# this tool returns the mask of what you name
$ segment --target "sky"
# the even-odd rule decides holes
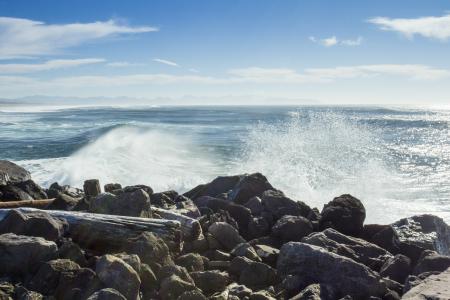
[[[302,1],[233,0],[125,1],[0,0],[0,99],[43,96],[88,98],[109,97],[125,102],[132,98],[150,99],[165,104],[177,99],[177,103],[228,104],[298,104],[307,103],[330,104],[384,104],[429,105],[450,103],[450,1],[407,0],[349,1],[306,0]]]

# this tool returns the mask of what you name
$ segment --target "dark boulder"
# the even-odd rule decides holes
[[[131,254],[137,254],[142,262],[147,264],[151,266],[156,263],[163,265],[172,263],[171,257],[169,253],[169,249],[165,242],[160,238],[156,236],[150,232],[145,232],[136,237],[132,237],[125,241],[123,247],[122,251]]]
[[[329,286],[321,284],[313,284],[309,285],[298,294],[291,298],[289,299],[292,300],[332,300],[336,299],[334,293],[333,289]]]
[[[433,250],[444,255],[450,255],[450,226],[445,223],[441,218],[433,215],[420,215],[402,219],[392,224],[393,227],[402,243],[416,246],[423,249]]]
[[[195,283],[195,285],[199,288],[206,294],[212,294],[218,292],[222,292],[226,287],[230,281],[229,273],[212,270],[213,271],[203,271],[191,272],[190,274]]]
[[[260,197],[255,196],[255,197],[250,198],[244,205],[246,207],[250,210],[253,216],[258,216],[262,213],[264,208]]]
[[[230,253],[234,256],[241,256],[246,257],[254,261],[259,261],[260,263],[261,259],[258,255],[255,250],[249,243],[245,242],[246,243],[241,243],[237,245],[232,249]]]
[[[68,211],[69,210],[73,210],[81,200],[80,198],[75,198],[63,193],[58,193],[54,201],[47,205],[46,209],[51,210],[64,210]]]
[[[104,192],[107,193],[114,193],[114,191],[122,189],[122,188],[121,184],[117,183],[109,183],[104,185]]]
[[[194,284],[183,280],[175,275],[171,275],[163,280],[161,283],[159,293],[160,297],[164,300],[176,300],[181,295],[187,291],[196,290],[196,288]]]
[[[359,236],[363,230],[363,225],[366,215],[365,208],[360,200],[348,194],[346,194],[335,198],[327,204],[324,207],[321,213],[320,227],[323,229],[332,228],[346,235]]]
[[[239,283],[244,285],[252,289],[259,289],[273,285],[279,282],[279,278],[278,278],[276,269],[275,269],[264,263],[251,261],[244,267],[240,273],[239,279]]]
[[[272,228],[272,235],[273,235],[281,240],[283,244],[290,241],[301,241],[302,238],[308,235],[313,231],[313,227],[311,222],[307,219],[303,217],[299,216],[293,216],[287,215],[280,218],[275,224]]]
[[[49,198],[56,198],[59,194],[63,194],[69,196],[73,198],[82,198],[84,195],[84,191],[80,189],[66,185],[61,186],[56,182],[52,184],[51,184],[48,190],[47,189],[47,194]]]
[[[238,175],[234,176],[221,176],[216,178],[208,184],[200,185],[189,191],[183,194],[187,197],[194,200],[202,196],[206,196],[215,197],[223,193],[226,193],[232,190],[236,184],[241,180],[241,176]]]
[[[85,254],[84,250],[80,248],[80,246],[72,241],[70,240],[64,240],[60,245],[57,253],[59,258],[68,259],[78,264],[83,267],[87,266],[88,264]]]
[[[39,263],[50,260],[56,257],[57,251],[57,247],[55,243],[51,241],[48,241],[40,237],[33,237],[18,235],[11,233],[8,233],[0,235],[0,275],[5,275],[16,276],[27,275],[35,271]]]
[[[208,232],[227,250],[231,250],[237,245],[246,241],[239,234],[239,233],[234,227],[227,223],[223,222],[215,222],[208,228]]]
[[[32,180],[28,180],[26,181],[20,182],[15,184],[16,188],[17,187],[26,193],[33,199],[37,200],[42,199],[47,199],[48,197],[45,191],[37,184],[33,181]]]
[[[103,288],[104,288],[95,273],[95,272],[88,268],[81,268],[79,269],[75,269],[66,272],[62,272],[58,282],[58,286],[53,296],[57,299],[64,299],[71,300],[86,299],[95,292]]]
[[[265,210],[276,220],[286,215],[300,216],[307,217],[311,210],[311,208],[304,203],[300,201],[295,201],[287,197],[280,191],[272,190],[268,190],[261,195],[261,199]]]
[[[277,269],[282,277],[289,275],[297,275],[304,286],[319,282],[330,286],[337,291],[340,291],[338,297],[349,295],[358,299],[367,299],[371,296],[383,296],[387,291],[386,285],[380,281],[380,276],[369,268],[346,257],[329,252],[320,247],[297,242],[290,242],[283,245],[280,251],[277,263]]]
[[[143,294],[145,299],[152,299],[153,294],[156,292],[159,284],[156,276],[152,269],[146,264],[141,264],[141,266],[139,276],[141,280],[141,285],[140,289]]]
[[[185,281],[194,284],[194,282],[192,278],[186,268],[177,265],[171,264],[162,267],[159,271],[157,275],[158,280],[161,282],[166,278],[172,275],[175,275]]]
[[[189,253],[178,257],[175,261],[176,264],[180,266],[184,267],[190,272],[200,271],[204,271],[205,268],[204,265],[205,258],[200,255],[196,253]]]
[[[23,182],[31,179],[31,176],[29,172],[23,168],[12,162],[5,160],[0,160],[0,186],[5,185],[13,184]]]
[[[430,250],[425,250],[422,255],[418,261],[416,266],[414,267],[413,274],[417,275],[426,272],[435,272],[433,271],[441,272],[445,270],[450,267],[450,256],[441,255],[434,251]]]
[[[387,259],[392,257],[392,254],[374,244],[372,244],[362,239],[357,238],[345,235],[333,229],[329,228],[321,232],[314,233],[302,239],[302,242],[308,244],[318,246],[323,248],[330,252],[350,258],[355,261],[363,264],[371,268],[376,271],[378,271]]]
[[[267,245],[258,244],[254,246],[254,248],[257,254],[262,260],[262,262],[274,267],[278,258],[279,253],[279,249],[274,248]]]
[[[180,295],[177,299],[178,300],[207,300],[207,298],[198,290],[190,290],[192,291],[187,291]]]
[[[98,179],[90,179],[85,181],[83,185],[83,188],[85,196],[89,199],[97,197],[101,192],[101,189],[100,184]]]
[[[399,238],[396,232],[393,227],[389,225],[368,224],[364,225],[363,232],[361,238],[362,238],[372,243],[377,245],[382,248],[387,250],[393,254],[397,254],[401,252],[401,243]]]
[[[20,235],[24,235],[42,237],[48,240],[56,240],[62,236],[64,232],[64,224],[63,222],[52,217],[45,212],[41,211],[29,212],[24,213],[18,210],[10,210],[0,223],[0,233],[14,233]]]
[[[110,288],[105,288],[96,292],[90,296],[87,300],[127,300],[120,292],[114,289]]]
[[[247,228],[247,237],[251,239],[259,238],[265,236],[269,234],[271,229],[270,224],[270,223],[266,218],[262,217],[256,217],[251,219],[250,218]]]
[[[394,257],[387,260],[381,268],[380,271],[380,276],[387,277],[400,283],[403,283],[411,272],[411,260],[407,257],[403,255],[399,254]]]
[[[147,192],[141,189],[130,192],[125,192],[118,195],[107,193],[103,193],[92,199],[91,199],[89,211],[95,213],[118,215],[141,217],[151,217],[150,204],[150,198]]]
[[[33,198],[27,193],[18,187],[12,184],[4,186],[0,186],[0,201],[12,201],[29,200],[33,200]]]

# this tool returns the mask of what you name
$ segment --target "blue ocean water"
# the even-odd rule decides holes
[[[102,107],[33,110],[0,108],[0,159],[12,160],[30,170],[34,179],[45,187],[56,181],[80,187],[85,179],[99,178],[101,183],[116,182],[124,184],[148,184],[158,191],[172,189],[183,191],[210,180],[219,175],[259,171],[266,175],[271,183],[294,199],[298,199],[321,209],[324,203],[343,193],[350,193],[362,200],[367,208],[368,222],[388,223],[402,217],[420,213],[434,213],[450,222],[450,110],[401,109],[374,107],[284,107]]]

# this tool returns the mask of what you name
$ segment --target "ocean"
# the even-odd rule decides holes
[[[282,190],[289,196],[321,209],[323,204],[344,193],[349,193],[362,200],[367,209],[367,223],[388,223],[414,214],[433,213],[450,222],[450,110],[372,107],[276,106],[209,107],[113,107],[18,109],[0,108],[0,159],[11,160],[31,171],[33,180],[46,187],[55,182],[81,187],[85,179],[98,178],[102,183],[117,182],[123,185],[147,184],[157,191],[172,189],[183,192],[220,175],[259,172],[263,173],[275,187]]]

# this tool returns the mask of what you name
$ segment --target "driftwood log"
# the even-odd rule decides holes
[[[55,218],[68,222],[68,235],[77,243],[82,247],[100,252],[114,250],[121,251],[129,239],[139,236],[142,232],[151,232],[164,240],[173,251],[180,250],[182,246],[182,239],[181,226],[180,222],[172,220],[144,218],[90,213],[70,211],[44,210],[23,207],[14,209],[24,213],[35,212],[44,212]],[[6,216],[11,209],[0,209],[0,221]]]
[[[40,208],[44,208],[55,200],[56,199],[46,199],[42,200],[26,200],[10,201],[0,202],[0,209],[7,208],[12,208],[27,207]]]

